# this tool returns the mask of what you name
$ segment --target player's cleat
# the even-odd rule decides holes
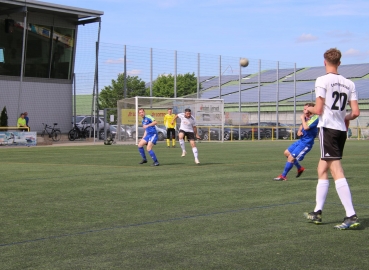
[[[341,224],[334,226],[334,228],[340,230],[355,229],[359,227],[360,225],[358,218],[355,213],[355,215],[354,215],[350,217],[345,217],[342,224]]]
[[[167,146],[167,148],[170,148],[170,146]]]
[[[300,177],[303,172],[304,172],[305,168],[303,167],[301,167],[297,172],[296,178]]]
[[[183,151],[181,157],[184,157],[186,155],[186,151]]]
[[[172,148],[175,148],[175,145],[173,145]]]
[[[287,181],[287,178],[281,175],[279,175],[279,176],[273,179],[273,180],[278,181]]]
[[[323,211],[319,210],[316,212],[311,212],[309,213],[305,212],[304,214],[305,218],[311,221],[316,224],[321,224],[322,222],[322,212]]]
[[[143,160],[138,164],[142,164],[147,163],[147,160]]]
[[[153,166],[159,166],[160,165],[158,161],[154,161],[152,165]]]
[[[196,164],[200,164],[200,163],[199,159],[195,158],[195,162]]]

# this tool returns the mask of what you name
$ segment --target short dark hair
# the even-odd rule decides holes
[[[307,103],[303,106],[314,107],[315,105],[315,104],[311,102]]]
[[[341,55],[342,57],[340,50],[339,50],[336,48],[332,48],[328,50],[324,53],[324,59],[328,62],[333,65],[339,65],[340,63]]]
[[[186,107],[185,112],[191,112],[191,109],[187,108]]]

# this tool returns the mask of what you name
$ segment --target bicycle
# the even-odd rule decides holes
[[[46,124],[42,123],[44,125],[44,129],[41,134],[41,137],[44,137],[47,133],[49,137],[50,138],[54,141],[59,141],[61,138],[61,132],[59,128],[56,128],[57,124],[58,123],[54,123],[53,127]]]
[[[93,136],[93,128],[89,126],[85,126],[86,122],[81,123],[83,124],[82,128],[81,129],[78,125],[74,124],[74,127],[69,131],[68,135],[68,139],[71,141],[82,138],[89,138],[92,134]],[[73,125],[73,122],[72,123]]]

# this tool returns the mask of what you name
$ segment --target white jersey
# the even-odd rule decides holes
[[[350,80],[338,74],[329,73],[317,78],[315,83],[315,87],[316,97],[321,97],[325,99],[324,109],[323,113],[319,117],[319,122],[318,127],[324,127],[337,130],[346,131],[346,128],[344,120],[346,115],[346,110],[348,101],[357,100],[357,94],[355,88],[355,84]]]
[[[190,118],[186,118],[184,113],[180,113],[176,116],[181,119],[180,128],[180,130],[182,130],[186,132],[194,132],[193,127],[196,126],[196,122],[194,116],[193,118],[192,114]]]

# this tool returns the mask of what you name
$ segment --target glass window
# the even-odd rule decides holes
[[[53,41],[51,63],[50,78],[69,79],[71,78],[72,62],[73,57],[74,39],[74,30],[65,28],[55,27],[53,34]]]
[[[49,78],[66,79],[71,79],[73,54],[75,39],[74,41],[75,30],[71,29],[28,23],[27,28],[25,47],[24,76],[27,77]],[[23,38],[23,22],[15,21],[11,19],[0,19],[0,75],[20,76],[21,72],[21,66]]]
[[[4,54],[4,48],[0,48],[0,63],[5,63]]]
[[[23,23],[15,21],[11,19],[0,19],[0,48],[2,49],[2,53],[0,51],[0,55],[2,54],[2,61],[0,61],[0,75],[16,76],[20,76],[21,66],[22,51],[23,35]]]
[[[50,50],[50,44],[51,28],[46,26],[29,23],[28,27],[26,43],[25,65],[24,76],[26,77],[30,77],[49,78],[49,70],[50,64],[49,60]]]

